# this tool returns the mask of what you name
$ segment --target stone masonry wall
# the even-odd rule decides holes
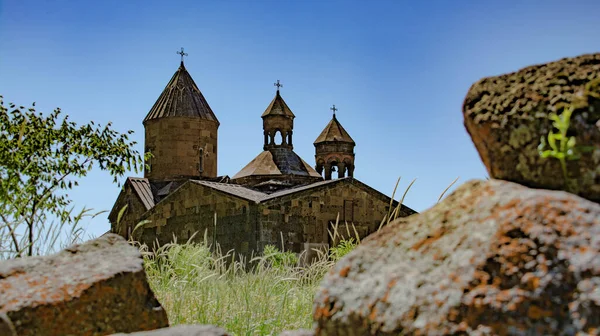
[[[353,223],[361,239],[377,230],[382,220],[387,213],[389,204],[383,197],[378,197],[347,181],[322,188],[300,192],[272,200],[259,205],[259,225],[261,230],[258,244],[261,249],[267,244],[272,244],[281,249],[281,234],[285,243],[285,250],[301,253],[304,243],[332,243],[329,236],[327,229],[333,230],[331,223],[335,223],[338,212],[340,217],[338,228],[339,234],[343,237],[348,236],[344,222],[348,221],[351,238],[355,235],[352,227]]]
[[[116,233],[127,239],[135,226],[139,221],[140,217],[146,212],[146,209],[140,200],[133,191],[131,185],[126,185],[123,192],[120,194],[115,206],[114,213],[110,213],[109,220],[111,223],[111,232]],[[117,222],[118,214],[125,205],[127,205],[127,207],[124,211],[118,224]]]
[[[145,171],[145,177],[154,180],[163,180],[204,176],[217,177],[217,135],[218,123],[211,121],[189,117],[170,117],[153,120],[145,122],[145,151],[150,151],[155,156],[151,160],[151,171]],[[203,148],[203,173],[199,173],[200,163],[200,148]]]
[[[256,206],[251,204],[247,201],[192,182],[188,182],[182,186],[179,192],[167,197],[148,213],[145,219],[151,220],[144,227],[140,235],[136,237],[141,242],[153,247],[154,240],[158,239],[160,246],[172,241],[174,234],[179,242],[186,241],[197,231],[193,241],[200,242],[204,240],[205,230],[209,243],[218,242],[224,253],[233,248],[237,253],[246,253],[256,248]],[[214,225],[214,212],[217,212],[217,226]]]

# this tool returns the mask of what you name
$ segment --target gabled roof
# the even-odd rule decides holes
[[[215,115],[197,86],[190,75],[187,71],[182,61],[180,66],[171,79],[145,118],[144,122],[153,119],[168,117],[182,116],[189,117],[197,117],[202,119],[214,121],[219,123]]]
[[[331,184],[338,183],[346,178],[329,180],[320,181],[305,185],[287,189],[275,192],[268,195],[261,199],[261,202],[281,197],[310,189],[314,189],[319,187]]]
[[[134,193],[139,197],[145,208],[147,210],[151,209],[155,205],[155,201],[149,181],[145,178],[128,177],[127,182],[125,183],[130,183],[132,187]]]
[[[315,141],[314,144],[331,141],[344,142],[355,144],[354,140],[350,136],[346,130],[345,130],[337,119],[335,114],[332,119],[318,137]]]
[[[293,188],[283,190],[272,193],[267,195],[260,200],[260,202],[264,202],[268,201],[300,192],[308,190],[313,190],[321,187],[338,183],[349,183],[369,192],[376,194],[379,197],[389,202],[390,197],[367,185],[354,178],[350,177],[346,177],[337,179],[321,181]],[[417,213],[417,212],[410,208],[402,204],[401,211],[407,215]],[[399,202],[394,200],[392,205],[396,207]]]
[[[263,118],[267,116],[280,115],[295,118],[295,116],[285,102],[281,96],[278,89],[276,95],[267,108],[261,116]]]
[[[338,179],[321,181],[279,191],[269,194],[248,188],[241,185],[220,183],[197,180],[190,180],[191,183],[199,184],[222,192],[231,195],[257,203],[257,204],[269,201],[282,197],[309,190],[314,190],[326,186],[341,183],[349,183],[366,191],[374,194],[389,203],[390,198],[386,195],[361,182],[360,181],[350,177],[346,177]],[[403,204],[402,207],[402,213],[409,215],[417,212]],[[397,206],[398,202],[394,200],[393,202],[393,206]]]
[[[390,198],[386,195],[351,177],[346,177],[338,179],[321,181],[279,191],[270,194],[262,192],[240,185],[235,184],[214,182],[203,180],[189,180],[183,184],[186,185],[189,183],[205,186],[229,195],[250,201],[258,204],[304,191],[318,189],[322,187],[339,183],[349,183],[372,193],[389,202]],[[127,183],[131,183],[136,194],[139,196],[148,211],[150,205],[154,206],[156,203],[152,197],[151,186],[147,179],[143,178],[129,178]],[[409,215],[417,212],[402,204],[402,212]],[[176,191],[168,195],[167,198],[172,197],[178,192]],[[393,205],[395,206],[399,203],[394,200]]]
[[[249,163],[232,178],[233,179],[254,175],[254,176],[258,175],[262,176],[269,175],[298,175],[303,176],[322,177],[316,171],[289,148],[282,147],[280,148],[273,148],[262,152]]]
[[[190,180],[190,182],[197,184],[203,185],[228,194],[251,201],[258,203],[263,198],[267,195],[266,194],[252,189],[247,188],[243,186],[235,184],[222,183],[205,181],[199,180]]]

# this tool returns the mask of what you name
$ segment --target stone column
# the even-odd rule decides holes
[[[322,175],[323,169],[323,165],[318,164],[315,166],[315,170],[321,175]]]
[[[331,171],[331,165],[329,164],[328,163],[325,167],[325,180],[330,180],[332,179],[331,174],[332,176]]]
[[[338,178],[343,178],[345,175],[345,163],[341,162],[337,164],[338,168]]]
[[[353,174],[355,166],[352,164],[351,163],[348,167],[348,175],[349,177],[353,177]]]
[[[267,146],[269,141],[269,135],[267,131],[262,132],[264,133],[264,148],[266,149]]]

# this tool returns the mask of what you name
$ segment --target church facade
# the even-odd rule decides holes
[[[109,215],[111,231],[151,246],[163,245],[173,241],[184,242],[194,236],[193,241],[202,241],[206,238],[212,244],[218,243],[224,252],[232,250],[240,254],[260,253],[267,243],[297,253],[316,247],[327,247],[337,243],[328,233],[338,218],[339,237],[358,234],[362,238],[377,230],[390,208],[390,198],[354,178],[355,161],[354,148],[356,144],[337,119],[334,106],[333,117],[316,139],[314,168],[293,151],[293,127],[295,116],[280,94],[278,80],[276,94],[262,115],[264,144],[261,152],[234,176],[217,176],[218,140],[219,121],[185,67],[183,61],[144,120],[145,136],[145,152],[153,153],[142,178],[128,177]],[[399,216],[408,216],[416,212],[402,204]],[[392,208],[399,204],[392,201]]]

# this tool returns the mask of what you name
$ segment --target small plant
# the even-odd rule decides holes
[[[569,107],[564,109],[560,115],[550,112],[549,119],[553,121],[553,127],[557,129],[559,133],[550,132],[547,137],[547,142],[544,136],[542,136],[538,148],[539,155],[544,158],[552,157],[559,160],[565,182],[566,190],[573,191],[577,190],[576,181],[569,179],[566,162],[580,159],[580,151],[587,151],[588,147],[580,147],[576,146],[576,140],[574,136],[568,137],[567,134],[570,124],[570,119],[573,112],[573,108]],[[551,149],[546,149],[548,145]]]
[[[266,245],[264,249],[263,254],[265,259],[272,267],[277,268],[292,267],[296,266],[298,262],[298,258],[296,254],[290,251],[284,252],[281,251],[276,247],[272,245]]]
[[[330,257],[332,261],[337,262],[343,257],[354,249],[359,243],[358,241],[351,237],[347,239],[341,239],[338,245],[330,248]]]

